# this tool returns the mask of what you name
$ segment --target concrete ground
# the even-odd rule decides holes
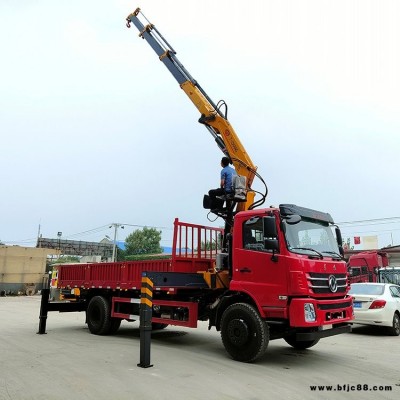
[[[26,297],[0,297],[0,400],[110,399],[114,400],[149,399],[187,400],[192,399],[211,400],[238,399],[242,400],[283,399],[398,399],[400,395],[400,373],[399,350],[400,338],[389,336],[382,329],[356,326],[352,333],[324,339],[312,349],[301,351],[294,350],[282,340],[271,341],[265,358],[255,364],[246,364],[232,361],[225,351],[218,332],[207,330],[207,323],[201,323],[198,329],[171,327],[152,333],[151,361],[154,366],[146,369],[137,367],[140,355],[139,324],[123,322],[117,335],[105,337],[91,335],[86,327],[84,313],[50,313],[47,322],[47,335],[38,335],[40,296]],[[331,391],[326,387],[311,389],[313,385],[332,385]]]

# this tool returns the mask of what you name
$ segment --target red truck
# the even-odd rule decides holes
[[[53,301],[50,310],[69,311],[85,311],[90,332],[99,335],[113,334],[117,331],[122,320],[134,321],[139,318],[142,273],[146,273],[154,281],[153,296],[153,329],[159,329],[171,325],[197,328],[197,321],[207,321],[221,333],[223,343],[227,351],[233,359],[246,362],[254,361],[265,353],[269,340],[282,338],[294,348],[303,349],[316,345],[320,338],[351,331],[349,323],[353,317],[351,297],[347,296],[348,282],[345,263],[339,254],[340,233],[337,228],[332,230],[333,221],[330,215],[294,205],[286,204],[278,207],[239,212],[235,217],[233,229],[228,238],[228,253],[220,251],[223,230],[175,221],[172,259],[128,262],[66,265],[58,265],[57,288],[72,290],[75,301],[61,303]]]
[[[388,256],[386,252],[382,251],[366,251],[351,255],[348,260],[348,270],[350,283],[365,282],[378,282],[378,270],[386,267],[389,265]]]
[[[231,159],[237,173],[233,192],[214,201],[205,195],[203,202],[204,207],[225,221],[225,229],[214,228],[175,221],[172,257],[168,260],[150,260],[133,262],[63,265],[58,266],[58,276],[54,282],[57,288],[74,292],[69,302],[48,302],[46,309],[50,311],[85,311],[90,332],[99,336],[117,332],[122,320],[135,321],[145,307],[149,307],[154,330],[174,325],[196,328],[198,321],[208,321],[209,327],[220,331],[224,347],[233,359],[244,362],[252,362],[263,356],[270,340],[281,338],[296,349],[311,348],[322,338],[351,331],[351,322],[353,318],[352,298],[348,295],[349,285],[346,264],[343,258],[342,237],[330,214],[290,204],[282,204],[277,207],[257,208],[265,202],[267,188],[228,120],[226,103],[222,101],[215,104],[176,58],[176,53],[152,24],[143,25],[139,18],[141,13],[139,9],[127,17],[128,28],[132,22],[138,29],[141,37],[148,42],[201,114],[199,122],[205,126],[225,155]],[[250,185],[257,176],[265,186],[265,193],[256,192]],[[153,283],[152,290],[141,287],[143,275]],[[140,300],[146,300],[147,295],[153,299],[144,306]],[[41,318],[44,322],[48,315],[44,313]],[[256,201],[256,194],[262,196]]]

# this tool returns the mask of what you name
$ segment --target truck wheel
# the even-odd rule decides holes
[[[400,334],[400,319],[399,314],[395,313],[393,317],[393,321],[391,330],[391,334],[394,336],[399,336]]]
[[[111,316],[110,303],[105,297],[101,296],[94,296],[90,301],[88,305],[87,312],[87,321],[89,330],[92,334],[101,335],[106,335],[110,333],[111,325]]]
[[[229,306],[224,312],[221,319],[221,336],[225,349],[234,360],[244,362],[252,362],[264,355],[266,351],[269,341],[269,330],[267,324],[263,321],[254,307],[245,303],[237,303]]]
[[[303,341],[297,340],[296,341],[295,336],[288,336],[290,337],[285,337],[284,340],[291,346],[296,349],[301,350],[307,349],[312,347],[318,343],[320,339],[311,340],[307,341]]]
[[[118,318],[111,318],[111,324],[109,332],[110,335],[117,333],[118,330],[121,324],[121,322],[122,320]]]
[[[152,330],[160,330],[165,329],[168,325],[169,324],[157,323],[152,323]]]

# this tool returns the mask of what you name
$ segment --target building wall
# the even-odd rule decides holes
[[[23,291],[24,293],[27,284],[35,284],[36,291],[41,289],[44,281],[47,277],[46,272],[46,264],[47,256],[53,254],[57,253],[57,250],[42,248],[37,248],[14,246],[0,246],[0,291],[13,292]]]
[[[79,262],[82,263],[98,263],[102,261],[102,256],[100,255],[93,255],[91,256],[83,256],[80,260]],[[112,259],[108,260],[111,261],[111,260]]]
[[[394,267],[400,267],[400,252],[396,253],[393,253],[389,254],[389,266]]]

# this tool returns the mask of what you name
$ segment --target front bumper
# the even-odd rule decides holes
[[[352,297],[348,296],[342,299],[324,299],[302,298],[296,298],[291,300],[289,308],[289,314],[290,326],[294,328],[300,328],[321,327],[325,325],[341,324],[350,323],[354,318],[352,302]],[[311,321],[306,321],[304,309],[306,304],[312,304],[315,311],[315,320]]]
[[[301,341],[312,341],[314,340],[332,336],[344,333],[348,333],[351,332],[352,328],[350,325],[342,325],[344,326],[335,327],[325,330],[321,330],[310,332],[300,332],[296,333],[296,340]]]

